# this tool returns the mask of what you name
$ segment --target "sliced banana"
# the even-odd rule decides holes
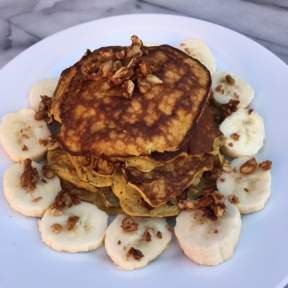
[[[252,156],[256,154],[262,148],[264,144],[265,134],[264,123],[262,117],[257,113],[251,109],[246,109],[240,108],[234,112],[224,120],[221,124],[219,128],[224,135],[227,139],[225,144],[222,147],[223,152],[227,155],[235,158],[245,156]]]
[[[45,95],[49,97],[52,97],[58,83],[59,79],[57,78],[43,78],[38,81],[34,84],[30,90],[29,98],[30,102],[30,108],[35,111],[38,111],[39,104],[41,100],[41,96]]]
[[[108,224],[108,215],[99,209],[95,205],[85,202],[80,202],[80,204],[71,206],[70,208],[66,207],[62,209],[57,213],[52,209],[47,210],[42,218],[39,222],[39,228],[42,240],[48,246],[57,251],[64,251],[74,253],[88,251],[96,249],[102,245],[105,235],[105,231]]]
[[[270,169],[264,169],[261,164],[259,168],[260,163],[253,157],[241,157],[233,160],[230,164],[231,168],[229,173],[223,171],[221,175],[217,180],[217,187],[220,193],[224,195],[226,198],[235,203],[241,214],[245,214],[258,211],[264,208],[270,196],[271,190],[271,176]]]
[[[42,165],[33,161],[32,162],[32,167],[36,168],[38,173],[39,177],[35,190],[31,191],[27,191],[27,189],[21,185],[21,176],[24,170],[24,162],[20,163],[16,163],[5,170],[3,178],[3,188],[5,197],[7,201],[10,205],[12,209],[26,216],[41,217],[54,201],[54,199],[57,194],[61,189],[60,181],[56,174],[51,180],[45,177],[42,172]]]
[[[238,108],[245,108],[249,105],[252,100],[254,96],[254,91],[248,83],[240,77],[236,76],[229,72],[218,71],[212,74],[212,92],[213,97],[212,98],[215,104],[219,106],[220,105],[227,104],[231,100],[235,100],[239,101]]]
[[[207,45],[202,41],[200,39],[194,38],[188,38],[182,42],[177,45],[177,48],[181,50],[190,56],[200,61],[210,72],[212,75],[216,70],[216,62],[214,57],[211,51]]]
[[[185,255],[196,263],[202,265],[214,266],[226,261],[233,256],[236,247],[240,236],[241,228],[241,215],[236,207],[227,201],[225,203],[226,207],[225,212],[222,217],[215,221],[210,220],[208,217],[203,215],[203,211],[198,209],[189,211],[183,211],[176,217],[175,234],[179,244]]]
[[[35,112],[31,109],[24,109],[17,112],[12,112],[7,114],[2,118],[2,122],[0,126],[0,136],[1,142],[5,151],[13,161],[21,161],[27,158],[29,158],[36,161],[42,158],[45,154],[47,150],[47,139],[49,135],[50,137],[50,132],[46,123],[44,120],[35,120],[34,118]]]
[[[119,214],[108,227],[106,231],[105,246],[107,253],[118,267],[125,270],[131,270],[145,267],[147,264],[158,256],[166,249],[172,238],[172,234],[171,229],[164,218],[155,218],[133,217],[121,214]]]

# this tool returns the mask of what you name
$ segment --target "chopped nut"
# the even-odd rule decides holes
[[[28,151],[28,147],[24,144],[22,147],[22,151]]]
[[[250,159],[243,164],[241,165],[240,169],[240,173],[245,174],[251,174],[256,170],[257,166],[257,162],[255,158],[256,157],[254,157]]]
[[[194,200],[189,199],[180,201],[178,205],[180,209],[188,210],[199,209],[203,211],[204,212],[204,216],[208,218],[213,221],[215,221],[223,215],[225,211],[226,206],[225,205],[225,199],[223,195],[215,188],[211,187],[212,188],[208,188],[202,189],[202,193],[200,197],[198,199]]]
[[[225,201],[225,199],[224,195],[219,192],[220,191],[215,190],[215,191],[211,193],[211,195],[213,198],[216,204],[217,204],[221,203],[222,205]]]
[[[144,237],[146,241],[146,242],[150,242],[151,240],[151,235],[149,231],[148,230],[147,228],[144,232]]]
[[[75,228],[76,223],[79,221],[79,217],[77,216],[70,216],[67,220],[67,226],[69,231]]]
[[[270,160],[266,160],[266,161],[260,163],[259,166],[259,167],[265,171],[271,170],[272,166],[272,162]]]
[[[150,83],[155,85],[156,84],[161,84],[164,82],[156,76],[151,74],[148,74],[146,78],[149,83],[150,81]]]
[[[66,207],[70,208],[71,207],[74,205],[76,205],[80,204],[80,200],[74,195],[70,194],[69,191],[64,189],[59,192],[55,198],[52,208],[54,208],[60,210]]]
[[[122,221],[122,225],[121,226],[123,230],[123,231],[128,232],[136,231],[138,228],[138,223],[136,223],[134,219],[130,216],[125,217]]]
[[[130,257],[131,255],[135,258],[133,259],[140,261],[142,257],[144,257],[143,253],[139,250],[138,250],[133,247],[131,247],[126,254],[127,257]]]
[[[230,116],[232,113],[236,111],[238,106],[240,102],[239,100],[231,99],[230,99],[228,103],[222,105],[222,109],[225,111],[226,117]]]
[[[233,204],[235,205],[236,204],[240,203],[238,197],[232,194],[228,196],[228,201]]]
[[[43,197],[38,197],[34,199],[31,201],[36,203],[39,202],[42,198]]]
[[[122,92],[123,96],[127,98],[131,98],[134,90],[135,85],[134,84],[132,80],[127,80],[123,82],[121,88],[122,86]]]
[[[46,163],[46,164],[42,166],[42,172],[45,177],[49,179],[51,179],[55,177],[55,173],[51,170],[50,166]]]
[[[240,135],[236,133],[232,133],[230,136],[233,140],[238,141],[240,139]]]
[[[64,229],[63,228],[60,224],[56,223],[55,222],[52,226],[51,224],[51,228],[53,232],[57,234],[62,233],[60,232]]]
[[[232,142],[230,142],[229,141],[228,146],[233,147],[234,146]]]
[[[48,111],[51,104],[52,98],[48,96],[45,95],[41,95],[41,100],[38,107],[38,111],[36,113],[35,112],[34,119],[39,121],[40,120],[44,120],[47,124],[51,124],[53,121],[53,117],[49,115],[49,113]]]
[[[223,215],[225,211],[225,204],[224,206],[220,205],[212,205],[211,207],[214,213],[217,218],[217,219],[223,216]]]
[[[139,70],[143,78],[146,78],[152,71],[151,72],[151,67],[149,66],[147,62],[141,61],[143,62],[139,63]]]
[[[160,239],[162,239],[162,232],[158,231],[157,232],[156,237]]]
[[[227,74],[225,77],[226,80],[228,84],[233,85],[235,84],[235,80],[231,75]]]
[[[250,115],[254,110],[253,109],[249,109],[248,111],[248,115]]]
[[[249,189],[248,188],[244,188],[245,193],[246,192],[249,192]]]
[[[24,163],[24,170],[20,178],[21,187],[25,188],[28,192],[34,191],[36,189],[36,185],[38,182],[40,178],[40,177],[36,168],[34,167],[32,167],[32,160],[30,159],[25,159],[23,165]]]
[[[144,94],[148,92],[151,89],[152,85],[149,81],[143,78],[138,78],[137,80],[137,84],[140,92]]]
[[[218,85],[215,89],[215,91],[220,92],[222,92],[223,95],[224,90],[222,89],[222,85]]]
[[[117,244],[120,245],[121,245],[121,240],[118,240]]]

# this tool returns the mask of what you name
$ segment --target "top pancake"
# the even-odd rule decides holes
[[[175,151],[184,145],[191,135],[202,113],[209,96],[211,84],[210,72],[199,62],[177,49],[167,45],[145,47],[134,41],[130,47],[121,47],[117,46],[101,48],[87,54],[77,63],[63,72],[52,101],[51,112],[62,125],[58,139],[63,148],[72,155],[95,156],[130,156],[149,155],[153,152]],[[127,74],[117,82],[113,77],[118,71],[106,71],[103,67],[112,59],[113,66],[125,67]],[[127,95],[127,89],[123,93],[124,85],[128,83],[135,86],[131,95]],[[144,92],[142,84],[147,86],[147,82],[149,87]],[[120,52],[124,59],[119,59]]]

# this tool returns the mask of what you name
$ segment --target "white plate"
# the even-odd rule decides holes
[[[8,112],[17,110],[28,106],[28,95],[31,85],[39,79],[45,77],[57,77],[63,69],[74,63],[85,52],[86,48],[94,49],[100,46],[130,44],[130,36],[136,34],[145,42],[167,43],[173,46],[188,37],[198,37],[209,45],[216,58],[219,70],[228,70],[246,79],[256,91],[252,107],[264,117],[266,126],[267,140],[264,148],[259,155],[263,160],[270,159],[273,163],[272,173],[273,180],[272,195],[266,207],[263,211],[243,217],[243,229],[239,243],[232,259],[216,267],[198,266],[184,256],[174,239],[169,249],[156,260],[143,269],[135,271],[121,271],[114,266],[106,254],[104,248],[88,253],[72,254],[56,252],[41,243],[36,219],[27,218],[12,211],[6,202],[2,192],[0,196],[0,287],[10,288],[59,287],[136,287],[182,287],[187,285],[195,287],[283,287],[288,281],[288,234],[287,219],[288,191],[287,187],[288,139],[286,125],[288,121],[287,104],[287,84],[288,66],[267,50],[244,36],[219,26],[194,19],[178,16],[148,14],[111,17],[83,24],[53,35],[31,47],[14,59],[0,71],[1,102],[0,109],[0,118]],[[0,147],[0,173],[2,181],[4,169],[12,164]]]

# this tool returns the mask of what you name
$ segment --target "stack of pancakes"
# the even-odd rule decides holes
[[[180,211],[177,204],[180,199],[191,197],[199,184],[203,182],[204,171],[212,171],[218,167],[221,160],[219,148],[224,143],[224,139],[214,120],[209,99],[211,87],[211,77],[209,71],[199,62],[179,50],[168,45],[145,47],[137,36],[132,36],[132,44],[128,46],[113,46],[100,48],[92,52],[88,50],[78,62],[62,72],[59,82],[53,97],[49,112],[61,126],[57,139],[61,148],[48,151],[47,162],[61,178],[78,188],[73,190],[82,199],[94,203],[101,209],[111,214],[124,212],[131,215],[163,217],[177,215]]]

